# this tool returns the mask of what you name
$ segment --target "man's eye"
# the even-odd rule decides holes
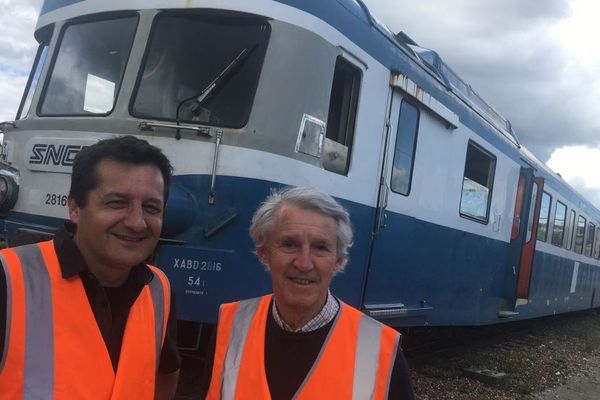
[[[144,206],[144,210],[149,214],[158,214],[162,212],[162,208],[152,205],[146,205],[148,206]]]
[[[319,251],[327,252],[330,250],[330,246],[327,244],[323,243],[319,243],[315,245],[314,244],[314,248]]]
[[[122,200],[111,200],[106,203],[108,207],[115,209],[119,209],[124,207],[126,206],[126,202]]]
[[[280,243],[281,247],[285,249],[292,249],[296,247],[296,243],[294,241],[290,240],[285,240]]]

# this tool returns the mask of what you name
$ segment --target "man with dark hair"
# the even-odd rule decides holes
[[[169,161],[159,149],[136,137],[126,136],[101,141],[82,150],[75,158],[68,201],[69,222],[59,229],[52,241],[5,249],[0,254],[0,398],[87,399],[170,399],[174,397],[181,360],[177,352],[174,307],[167,278],[159,269],[145,263],[155,247],[160,236],[162,222],[172,171]]]

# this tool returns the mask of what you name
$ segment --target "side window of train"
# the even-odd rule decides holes
[[[539,216],[537,235],[537,240],[546,242],[547,238],[548,226],[550,212],[550,208],[552,199],[550,195],[546,192],[542,192],[542,197]]]
[[[323,167],[327,170],[340,174],[346,175],[349,167],[351,150],[355,127],[355,122],[362,71],[339,55],[336,62],[331,92],[326,132],[322,157]]]
[[[135,15],[111,19],[83,22],[66,25],[60,40],[60,47],[53,61],[52,71],[44,89],[44,98],[38,113],[42,115],[105,115],[111,112],[114,106],[133,42],[138,19]]]
[[[391,189],[395,192],[404,195],[408,195],[410,191],[411,181],[413,168],[414,156],[416,149],[416,143],[420,114],[418,108],[404,100],[401,104],[397,130],[392,174],[391,179]]]
[[[554,245],[561,247],[563,243],[564,233],[565,230],[566,214],[567,209],[565,204],[564,204],[559,201],[557,201],[555,209],[554,220],[552,231],[551,242]]]
[[[574,210],[571,210],[569,217],[567,228],[567,241],[566,246],[567,250],[571,250],[573,246],[573,242],[575,226],[575,218],[576,214]]]
[[[15,119],[18,120],[25,118],[29,111],[34,93],[37,87],[42,70],[47,60],[50,36],[49,34],[40,45],[34,61],[33,67],[25,88],[24,94]]]
[[[584,254],[587,256],[591,257],[592,253],[592,249],[594,241],[595,233],[595,225],[591,221],[588,225],[588,226],[585,243]]]
[[[583,216],[579,215],[577,222],[575,240],[575,244],[574,251],[580,254],[583,252],[584,236],[585,234],[586,220]]]
[[[490,153],[474,142],[469,140],[466,157],[460,205],[460,215],[467,218],[483,223],[487,223],[489,219],[489,214],[496,162],[496,158]]]
[[[594,248],[593,257],[597,259],[600,258],[600,228],[596,228],[596,232],[595,239]]]

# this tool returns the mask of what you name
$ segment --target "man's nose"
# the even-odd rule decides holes
[[[303,271],[310,271],[313,267],[312,257],[311,255],[310,246],[302,246],[295,260],[295,265],[298,270]]]
[[[134,231],[139,232],[147,228],[143,207],[134,205],[130,209],[124,221],[125,226]]]

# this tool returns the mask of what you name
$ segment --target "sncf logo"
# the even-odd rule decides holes
[[[72,167],[75,157],[80,150],[87,146],[82,145],[62,144],[55,144],[37,143],[32,146],[31,155],[29,159],[29,163],[35,165],[50,165]]]

